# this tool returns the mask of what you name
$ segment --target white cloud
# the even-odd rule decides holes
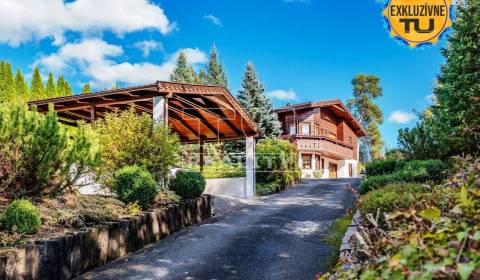
[[[142,51],[144,57],[148,57],[149,56],[151,51],[164,51],[163,43],[152,40],[143,40],[145,41],[140,41],[135,43],[134,46],[138,49]]]
[[[271,91],[266,93],[267,96],[281,100],[298,100],[298,97],[296,93],[291,89],[287,90],[277,90]]]
[[[206,16],[205,14],[204,19],[211,21],[214,25],[220,26],[224,26],[223,25],[220,19],[217,17],[211,14],[207,15]]]
[[[130,0],[126,1],[110,0],[78,0],[67,2],[60,0],[1,0],[0,5],[0,43],[6,43],[12,46],[17,46],[21,43],[35,40],[39,40],[49,37],[54,39],[54,43],[58,45],[64,43],[64,32],[71,31],[86,34],[105,31],[111,31],[120,36],[126,33],[147,29],[153,29],[165,34],[175,28],[175,24],[170,22],[163,9],[147,0]]]
[[[413,113],[409,112],[405,112],[397,110],[391,113],[388,119],[390,122],[400,124],[405,124],[410,122],[415,119],[416,119],[416,115]]]
[[[175,66],[175,61],[180,52],[184,52],[187,57],[187,63],[192,64],[204,63],[208,60],[206,54],[197,48],[187,48],[179,50],[174,54],[169,56],[162,64],[154,64],[146,62],[139,62],[135,63],[125,62],[118,62],[113,59],[123,55],[123,50],[120,46],[109,44],[101,39],[90,39],[75,43],[70,43],[63,46],[55,53],[42,57],[34,64],[41,65],[51,71],[58,72],[68,68],[79,69],[83,74],[92,78],[91,84],[100,87],[110,87],[117,82],[132,84],[150,83],[159,80],[168,80]]]

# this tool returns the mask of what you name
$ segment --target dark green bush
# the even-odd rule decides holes
[[[396,184],[387,185],[380,189],[371,191],[361,197],[360,208],[365,215],[367,213],[376,214],[378,208],[383,213],[391,212],[394,209],[398,209],[407,208],[416,202],[419,198],[418,194],[421,193],[428,192],[429,189],[421,185],[413,183],[394,183]]]
[[[373,176],[370,176],[363,180],[360,185],[360,193],[364,194],[371,190],[377,189],[391,183],[402,182],[418,182],[416,183],[430,182],[439,183],[445,176],[444,172],[446,167],[442,161],[438,160],[416,160],[414,161],[404,162],[402,168],[392,173]]]
[[[198,172],[190,171],[177,171],[175,178],[171,180],[170,185],[170,189],[174,191],[176,194],[185,199],[194,198],[200,196],[203,192],[206,186],[206,182],[202,174]]]
[[[37,231],[41,224],[41,220],[39,212],[36,206],[29,201],[24,199],[17,199],[12,202],[8,207],[5,213],[4,220],[5,225],[8,230],[14,232],[32,234]]]
[[[157,191],[156,183],[152,176],[145,168],[136,166],[127,166],[117,171],[115,175],[114,188],[120,200],[127,204],[136,202],[144,209],[150,205],[156,197]]]
[[[366,170],[366,175],[369,176],[373,176],[387,174],[392,173],[401,169],[402,169],[405,164],[405,161],[401,160],[378,160],[367,163],[365,168]]]

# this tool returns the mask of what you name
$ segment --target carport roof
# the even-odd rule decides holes
[[[167,115],[166,120],[180,137],[182,142],[211,141],[241,139],[258,135],[256,125],[248,114],[226,88],[218,86],[210,86],[158,81],[154,83],[143,85],[102,91],[91,93],[34,101],[28,103],[30,107],[36,107],[38,112],[47,113],[50,105],[56,111],[61,122],[70,125],[76,125],[78,121],[91,122],[99,118],[103,118],[105,113],[128,109],[132,105],[138,113],[153,114],[153,97],[160,96],[167,98]]]

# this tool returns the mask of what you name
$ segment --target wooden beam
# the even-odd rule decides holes
[[[185,108],[180,107],[172,103],[171,102],[169,107],[173,109],[172,110],[176,111],[181,114],[183,114],[194,119],[198,119],[198,121],[208,128],[216,137],[223,135],[221,133],[220,135],[218,129],[216,129],[201,115],[195,112],[188,113],[184,111]]]
[[[64,107],[57,109],[55,106],[55,111],[59,112],[66,111],[89,108],[93,102],[97,108],[98,107],[104,107],[112,105],[127,104],[133,103],[137,101],[148,101],[152,99],[155,95],[151,94],[150,95],[134,96],[128,98],[124,98],[112,100],[103,100],[103,98],[100,98],[90,103],[86,103],[82,102],[81,104],[70,105],[66,104],[59,104]],[[42,110],[39,107],[38,111],[41,112],[45,111],[45,109]],[[47,112],[49,108],[46,108]],[[58,104],[55,104],[56,107]]]
[[[204,104],[200,104],[198,101],[192,100],[187,100],[181,97],[177,96],[175,99],[183,104],[188,106],[192,106],[197,112],[205,112],[212,115],[218,119],[216,120],[221,120],[232,130],[238,135],[245,135],[245,133],[237,128],[228,118],[224,112],[220,110],[221,115],[218,114],[211,111],[210,109],[215,109],[214,107],[210,108],[206,108]],[[215,110],[219,110],[218,108]]]
[[[197,138],[200,138],[201,136],[201,130],[198,126],[198,131],[194,131],[196,130],[193,128],[184,121],[181,120],[181,116],[179,116],[177,112],[172,110],[170,113],[174,115],[170,117],[174,120],[177,121],[185,128]]]

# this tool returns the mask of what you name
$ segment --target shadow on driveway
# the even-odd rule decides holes
[[[328,258],[332,253],[332,248],[322,241],[330,226],[332,221],[344,215],[346,209],[352,207],[354,197],[344,184],[352,181],[337,180],[307,179],[298,186],[282,193],[254,200],[252,204],[226,214],[219,218],[214,218],[200,225],[172,235],[145,249],[96,269],[78,279],[277,279],[313,279],[317,272],[325,272]]]

